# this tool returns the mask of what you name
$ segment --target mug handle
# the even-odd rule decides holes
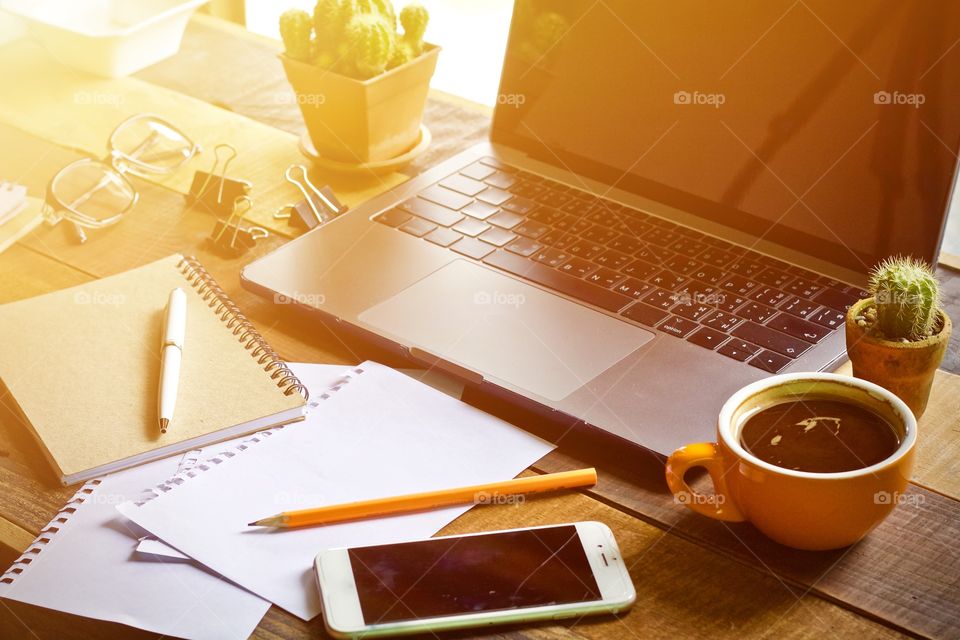
[[[667,460],[665,471],[668,486],[678,501],[697,513],[705,516],[724,521],[739,522],[747,519],[732,501],[725,478],[720,450],[716,443],[698,443],[680,447]],[[711,477],[715,490],[715,499],[694,492],[684,480],[685,473],[692,467],[704,467]]]

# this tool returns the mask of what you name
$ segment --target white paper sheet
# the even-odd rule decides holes
[[[223,579],[158,540],[146,538],[147,532],[117,513],[116,504],[144,497],[146,490],[250,439],[250,435],[116,473],[87,484],[74,497],[79,503],[65,505],[75,512],[60,512],[65,522],[52,521],[39,536],[48,540],[30,546],[40,552],[24,554],[3,576],[13,581],[0,584],[0,597],[88,617],[118,622],[157,633],[196,640],[248,638],[269,608],[271,603]],[[350,370],[342,365],[299,364],[297,369],[309,375],[311,394],[320,395]],[[29,564],[19,563],[24,558],[30,558]]]
[[[248,527],[246,523],[281,511],[510,479],[551,450],[552,445],[393,370],[370,362],[360,365],[343,384],[322,397],[313,396],[307,420],[274,431],[230,457],[180,476],[154,497],[139,504],[130,501],[117,507],[123,514],[178,550],[307,621],[321,612],[312,566],[315,555],[324,548],[388,543],[430,536],[468,509],[461,507],[323,527],[278,531]],[[312,389],[310,373],[292,364],[294,372]]]
[[[201,640],[248,638],[269,608],[269,602],[222,579],[195,563],[165,559],[152,560],[135,556],[134,548],[144,531],[117,513],[115,505],[141,496],[144,489],[177,472],[179,460],[178,456],[154,462],[87,483],[74,498],[84,502],[67,505],[77,510],[72,513],[61,512],[64,522],[52,521],[40,536],[49,542],[36,542],[31,547],[39,550],[37,554],[26,553],[29,564],[14,564],[4,577],[12,579],[10,583],[0,583],[0,597],[83,616],[122,623],[164,635]]]

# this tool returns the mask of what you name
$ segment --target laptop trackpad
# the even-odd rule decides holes
[[[653,333],[600,313],[473,263],[457,260],[359,315],[360,321],[408,346],[414,346],[474,371],[497,378],[552,401],[561,400],[653,338]]]

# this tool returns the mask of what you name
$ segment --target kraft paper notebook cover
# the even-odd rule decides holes
[[[72,484],[145,462],[303,418],[307,391],[197,260],[174,255],[133,270],[68,289],[0,306],[0,377],[17,406],[64,484]],[[170,430],[161,436],[156,422],[162,324],[169,291],[178,286],[187,293],[187,320],[177,404]]]

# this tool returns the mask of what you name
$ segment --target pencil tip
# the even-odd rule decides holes
[[[161,434],[165,434],[168,428],[170,420],[162,417],[159,421],[159,426]]]
[[[247,524],[247,526],[259,526],[259,521],[255,522],[252,522]]]

